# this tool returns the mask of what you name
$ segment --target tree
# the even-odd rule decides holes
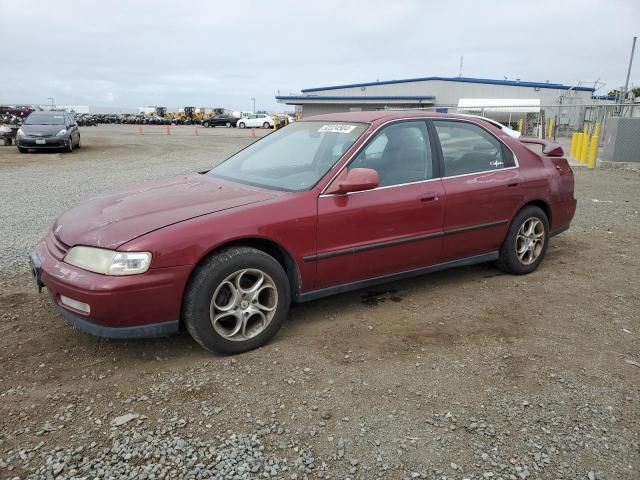
[[[614,89],[609,91],[607,95],[612,97],[616,97],[616,99],[619,95],[619,89]],[[632,92],[634,97],[640,97],[640,87],[636,87],[631,89]]]

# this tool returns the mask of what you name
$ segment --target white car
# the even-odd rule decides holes
[[[237,125],[238,128],[273,128],[274,124],[273,117],[266,114],[249,114],[239,119]]]

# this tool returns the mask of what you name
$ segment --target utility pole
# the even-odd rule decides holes
[[[255,100],[256,100],[253,96],[251,99],[253,104],[253,108],[252,113],[256,114],[254,113],[256,112],[255,105]]]
[[[623,106],[626,97],[629,81],[633,60],[636,42],[637,40],[637,36],[634,36],[633,39],[631,52],[629,60],[628,69],[624,89],[621,93],[621,102]],[[621,116],[624,108],[622,105]]]
[[[461,56],[460,59],[460,64],[459,77],[462,77],[463,69],[463,56]]]

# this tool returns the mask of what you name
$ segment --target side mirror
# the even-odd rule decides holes
[[[351,192],[355,192],[373,189],[377,187],[380,183],[379,176],[376,170],[368,168],[354,168],[350,170],[346,170],[340,175],[326,193],[333,194],[343,194]]]

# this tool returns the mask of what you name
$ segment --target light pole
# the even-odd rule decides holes
[[[624,109],[624,103],[626,98],[629,81],[630,74],[631,72],[636,43],[637,39],[637,36],[634,36],[633,39],[631,52],[630,56],[629,61],[625,84],[624,88],[621,93],[621,98],[622,110]],[[621,110],[621,116],[623,114]]]
[[[253,104],[253,108],[252,113],[254,113],[254,115],[256,111],[255,108],[255,103],[256,99],[253,97],[252,96],[251,100]]]

